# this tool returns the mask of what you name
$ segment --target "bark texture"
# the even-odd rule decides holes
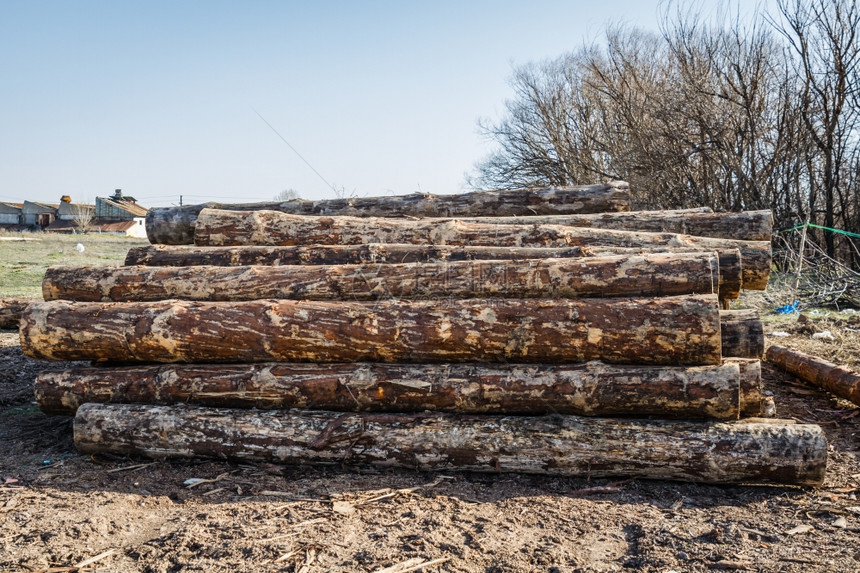
[[[860,374],[844,368],[818,357],[779,346],[770,346],[767,351],[766,360],[781,369],[793,375],[810,384],[828,391],[837,396],[860,406]]]
[[[33,300],[20,298],[5,298],[0,300],[0,329],[19,329],[20,319],[22,314]]]
[[[740,406],[761,397],[760,387],[746,384],[741,397],[740,370],[738,363],[699,367],[618,366],[591,362],[580,365],[497,365],[482,363],[423,365],[376,364],[372,363],[336,364],[271,363],[232,365],[150,365],[131,367],[78,367],[63,371],[43,371],[34,383],[38,406],[48,414],[73,414],[82,403],[194,404],[213,407],[275,409],[296,408],[353,411],[421,412],[427,410],[463,413],[505,414],[565,414],[693,419],[737,419]]]
[[[149,209],[146,220],[147,236],[152,244],[192,244],[194,240],[194,228],[197,217],[204,208],[250,211],[257,210],[273,210],[300,215],[345,215],[365,217],[433,217],[543,215],[570,213],[597,213],[611,211],[629,211],[630,199],[628,183],[620,181],[610,183],[571,187],[476,192],[451,195],[435,195],[419,193],[402,196],[396,196],[309,201],[300,199],[284,202],[245,204],[220,204],[216,203]]]
[[[557,415],[544,417],[459,415],[438,413],[400,414],[338,413],[322,411],[257,411],[178,406],[110,405],[88,403],[78,409],[74,424],[75,445],[82,454],[106,453],[155,457],[208,457],[296,464],[346,464],[410,468],[423,471],[468,471],[532,473],[565,476],[636,477],[715,483],[770,483],[818,486],[823,480],[827,458],[827,443],[818,425],[728,422],[703,423],[586,418]]]
[[[531,259],[652,254],[663,252],[678,253],[700,253],[702,249],[654,247],[640,249],[622,248],[599,248],[599,253],[588,247],[555,248],[440,246],[373,243],[364,245],[339,245],[300,247],[290,246],[273,247],[259,246],[211,247],[153,245],[129,249],[125,266],[186,266],[321,265],[402,263],[483,260],[508,260],[521,261]],[[721,299],[737,299],[742,285],[742,257],[738,249],[717,249],[720,269],[719,295]]]
[[[637,211],[610,213],[508,217],[459,217],[464,222],[488,224],[549,225],[650,232],[686,234],[695,236],[756,241],[770,241],[772,237],[773,225],[771,210],[719,213],[705,212],[701,209],[687,209],[685,210]]]
[[[475,299],[471,300],[348,302],[282,301],[216,302],[170,301],[147,303],[76,303],[64,301],[33,303],[21,319],[21,342],[24,352],[31,357],[52,360],[86,360],[128,362],[356,362],[464,362],[473,361],[547,363],[567,363],[600,360],[615,363],[686,365],[720,364],[720,330],[717,297],[711,294],[680,297],[613,299]]]
[[[775,409],[772,403],[763,393],[761,361],[757,359],[741,358],[723,358],[723,365],[738,365],[740,378],[739,407],[741,416],[750,417],[762,417],[771,418],[775,416]]]
[[[362,245],[317,245],[305,247],[287,246],[248,246],[212,247],[153,245],[129,248],[125,262],[125,266],[198,266],[202,265],[225,266],[279,265],[320,265],[400,263],[477,260],[516,260],[583,257],[592,254],[590,249],[578,247],[564,248],[494,247],[448,246],[371,243]]]
[[[723,356],[730,357],[761,359],[764,353],[764,337],[763,326],[758,311],[750,309],[742,310],[724,310],[720,313],[722,348]]]
[[[425,299],[443,297],[466,298],[558,298],[656,296],[695,294],[717,294],[719,287],[719,261],[715,254],[687,254],[681,253],[515,261],[466,261],[427,263],[304,266],[199,267],[52,267],[47,270],[42,287],[44,300],[68,300],[96,302],[153,301],[172,299],[211,301],[242,301],[262,299],[343,300]]]
[[[251,212],[204,209],[199,215],[195,229],[195,241],[198,246],[232,246],[247,245],[280,246],[339,245],[378,243],[523,247],[583,247],[662,248],[685,247],[705,251],[739,248],[743,258],[743,288],[764,290],[769,276],[771,259],[770,241],[745,241],[699,237],[666,233],[652,233],[566,227],[555,225],[506,225],[467,223],[457,220],[438,222],[417,220],[341,217],[299,216],[273,211],[257,211]]]

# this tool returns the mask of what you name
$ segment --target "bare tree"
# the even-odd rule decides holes
[[[75,204],[71,204],[72,220],[81,232],[87,232],[90,228],[94,219],[95,213],[95,209],[93,205]]]
[[[300,198],[299,192],[293,188],[289,188],[282,191],[275,195],[274,200],[279,201],[289,201],[294,200]]]

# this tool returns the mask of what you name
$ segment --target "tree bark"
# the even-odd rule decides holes
[[[17,298],[5,298],[0,300],[0,329],[18,329],[22,313],[26,310],[30,303],[35,302],[31,299]]]
[[[764,353],[764,335],[762,322],[757,311],[748,309],[742,310],[724,310],[720,312],[721,334],[723,356],[731,357],[761,359]]]
[[[719,213],[705,212],[701,209],[680,210],[650,211],[637,211],[610,213],[532,216],[506,217],[461,217],[457,219],[464,222],[483,224],[548,225],[649,232],[685,234],[695,236],[754,241],[770,241],[772,237],[773,225],[771,210]]]
[[[741,417],[756,417],[773,418],[775,414],[775,408],[771,401],[763,393],[761,361],[757,359],[741,358],[723,358],[723,365],[735,365],[739,367],[740,390],[739,394],[740,400],[739,408]]]
[[[194,226],[199,213],[205,208],[248,211],[273,210],[299,215],[345,215],[365,217],[434,217],[544,215],[570,213],[596,213],[610,211],[628,211],[630,202],[629,187],[626,182],[616,181],[611,183],[572,187],[474,192],[454,195],[435,195],[419,193],[402,196],[355,198],[315,201],[298,199],[293,201],[246,204],[221,204],[217,203],[149,209],[146,219],[146,231],[151,244],[192,244],[194,240]]]
[[[818,357],[794,350],[779,346],[769,346],[766,357],[767,361],[784,371],[810,384],[828,391],[837,396],[860,406],[860,374],[844,368]]]
[[[584,418],[558,415],[542,417],[505,417],[433,413],[403,414],[338,413],[322,411],[257,411],[180,406],[110,405],[88,403],[78,409],[74,424],[75,445],[82,454],[144,455],[150,457],[207,457],[295,464],[361,465],[410,468],[422,471],[467,471],[531,473],[563,476],[636,477],[715,483],[771,483],[817,486],[823,482],[827,458],[827,444],[820,426],[807,424],[722,422],[705,423]]]
[[[595,255],[594,249],[586,247],[556,248],[447,246],[390,244],[376,244],[293,247],[240,246],[236,247],[208,247],[155,245],[131,248],[126,257],[125,266],[196,266],[207,265],[220,266],[354,264],[366,264],[484,260],[518,260],[552,258],[569,258]],[[737,299],[742,285],[742,257],[738,249],[717,249],[720,268],[720,283],[719,294],[721,299]],[[617,253],[610,248],[599,248],[601,255],[643,254],[661,252],[702,252],[695,248],[670,248],[658,246],[645,249],[619,249]]]
[[[247,246],[209,247],[162,245],[151,245],[129,249],[125,262],[126,266],[144,265],[149,266],[198,266],[203,265],[226,266],[275,265],[319,265],[426,262],[480,260],[515,260],[583,257],[591,254],[591,249],[578,247],[561,248],[519,247],[485,247],[370,243],[361,245],[317,245],[305,247],[287,246]]]
[[[706,251],[737,248],[741,251],[744,269],[743,287],[753,289],[765,289],[768,280],[771,261],[771,245],[769,241],[744,241],[698,237],[665,233],[652,233],[566,227],[550,225],[497,225],[466,223],[456,220],[434,222],[376,218],[297,216],[273,211],[244,212],[204,209],[199,215],[195,229],[195,242],[200,246],[236,246],[241,245],[290,246],[383,243],[520,247],[589,247],[662,248],[683,247]]]
[[[718,257],[712,253],[689,254],[681,253],[515,261],[471,261],[424,263],[310,266],[192,267],[52,267],[47,270],[42,287],[44,300],[143,302],[170,299],[213,301],[242,301],[263,299],[346,300],[422,299],[443,297],[464,298],[558,298],[656,296],[695,294],[717,294],[720,280]]]
[[[28,356],[49,360],[88,360],[122,362],[356,362],[466,362],[470,361],[548,363],[567,363],[600,360],[617,363],[684,365],[720,364],[720,336],[717,298],[714,294],[646,299],[476,299],[470,300],[345,302],[285,301],[214,302],[168,301],[145,303],[76,303],[64,301],[33,303],[21,319],[21,345]]]
[[[339,364],[268,363],[233,365],[150,365],[131,367],[78,367],[63,371],[43,371],[34,383],[38,406],[47,414],[73,414],[82,403],[193,404],[212,407],[274,409],[294,408],[354,411],[420,412],[427,410],[468,413],[533,415],[555,413],[594,416],[619,416],[685,419],[737,419],[740,406],[762,399],[759,386],[747,385],[742,396],[738,363],[698,367],[614,366],[595,361],[580,365],[411,364],[407,365],[365,363]]]

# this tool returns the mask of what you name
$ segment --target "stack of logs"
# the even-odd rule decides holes
[[[36,386],[37,403],[47,413],[75,414],[75,441],[80,451],[165,456],[202,456],[301,463],[350,464],[588,476],[636,476],[720,483],[750,482],[820,485],[826,464],[826,445],[820,427],[775,420],[761,389],[762,326],[755,312],[720,310],[744,288],[764,289],[770,272],[770,212],[716,214],[705,210],[630,212],[627,184],[615,183],[570,188],[245,205],[208,205],[150,210],[146,228],[153,246],[130,250],[125,267],[57,267],[49,269],[42,288],[46,302],[32,304],[21,321],[21,345],[30,356],[50,360],[90,360],[93,365],[40,373]]]

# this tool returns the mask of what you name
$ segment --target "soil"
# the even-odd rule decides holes
[[[44,368],[62,368],[64,364],[36,362],[23,356],[15,331],[0,334],[0,571],[371,571],[480,572],[535,571],[808,571],[857,572],[860,566],[860,409],[763,365],[766,389],[774,394],[780,417],[822,424],[831,445],[827,479],[820,489],[750,486],[714,486],[661,481],[630,480],[614,481],[464,473],[446,475],[399,471],[236,464],[226,461],[163,461],[78,455],[73,448],[70,418],[45,416],[33,405],[32,388],[35,373]],[[814,339],[816,353],[856,364],[860,351],[860,336],[851,324],[815,323],[814,327],[789,325],[797,330],[773,342],[811,352],[807,330],[828,326],[836,340]],[[788,328],[768,323],[766,332]]]

